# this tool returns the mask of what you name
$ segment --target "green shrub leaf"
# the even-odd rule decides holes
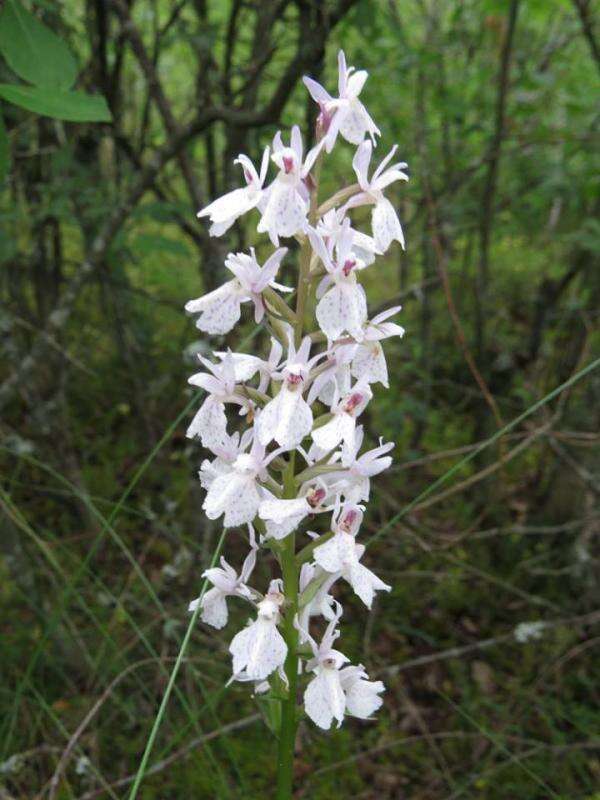
[[[76,91],[61,91],[56,89],[50,90],[36,87],[7,84],[0,84],[0,97],[13,104],[33,112],[46,116],[66,121],[81,122],[106,122],[111,120],[111,114],[104,98],[99,95],[90,95]]]
[[[13,71],[21,78],[41,88],[69,90],[73,85],[77,75],[77,64],[68,47],[58,36],[40,22],[37,18],[24,8],[18,0],[7,0],[0,16],[0,51]]]

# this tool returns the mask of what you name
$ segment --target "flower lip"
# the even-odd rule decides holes
[[[326,490],[322,487],[316,487],[311,489],[307,495],[306,500],[313,509],[318,507],[326,496]]]
[[[340,521],[339,525],[340,529],[345,531],[350,532],[355,522],[358,515],[355,509],[351,509],[346,512]]]
[[[344,404],[343,409],[346,413],[351,413],[355,411],[360,405],[363,401],[364,397],[362,393],[358,392],[353,392],[348,398]]]
[[[286,377],[287,383],[293,386],[299,385],[304,379],[302,375],[298,373],[290,372]]]
[[[343,274],[347,277],[350,273],[357,263],[355,259],[347,259],[344,263],[342,270]]]

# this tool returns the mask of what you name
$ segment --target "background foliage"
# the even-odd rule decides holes
[[[182,313],[183,302],[220,283],[223,255],[247,246],[255,230],[239,224],[225,241],[210,239],[194,211],[239,181],[231,160],[241,151],[255,158],[277,129],[301,118],[310,132],[314,113],[298,80],[306,72],[332,85],[338,48],[371,73],[364,99],[383,132],[382,151],[396,141],[413,179],[393,190],[405,224],[408,252],[393,250],[366,278],[373,309],[402,300],[406,338],[390,341],[391,389],[369,406],[367,430],[397,442],[394,469],[378,480],[366,524],[367,535],[379,533],[368,559],[394,588],[367,620],[348,595],[345,652],[389,686],[378,722],[350,724],[328,736],[302,725],[298,742],[298,797],[325,798],[344,791],[358,798],[597,798],[600,779],[598,689],[599,371],[591,373],[463,467],[449,482],[392,526],[394,515],[482,441],[598,356],[600,295],[599,150],[600,33],[592,0],[326,0],[186,0],[98,0],[24,3],[10,0],[0,16],[1,165],[7,173],[0,192],[1,570],[0,798],[126,798],[185,629],[187,601],[195,595],[219,533],[201,514],[202,492],[194,476],[202,453],[183,436],[196,399],[185,386],[195,352],[209,348]],[[245,687],[222,688],[229,674],[227,647],[231,629],[222,635],[197,627],[155,744],[141,798],[249,798],[269,796],[275,751]],[[332,184],[351,177],[349,148],[340,147],[329,173]],[[227,543],[235,556],[235,531]]]

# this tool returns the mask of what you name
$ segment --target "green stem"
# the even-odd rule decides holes
[[[283,541],[283,546],[279,557],[283,577],[286,600],[286,608],[283,626],[283,635],[287,645],[288,651],[284,667],[288,683],[288,695],[282,702],[281,724],[279,736],[277,766],[277,800],[289,800],[292,796],[294,755],[297,721],[296,710],[298,667],[298,633],[294,625],[294,620],[298,610],[298,569],[295,557],[295,534],[291,533]],[[291,499],[297,495],[294,477],[294,454],[292,452],[284,480],[284,496]]]
[[[291,800],[293,788],[294,753],[297,724],[297,717],[298,651],[298,632],[294,624],[298,610],[299,566],[296,559],[296,542],[295,533],[291,532],[283,541],[279,555],[279,561],[283,578],[285,599],[285,613],[282,630],[288,649],[284,667],[288,685],[287,695],[281,702],[281,724],[279,734],[277,766],[277,783],[276,800]],[[303,335],[306,306],[311,286],[311,261],[312,251],[308,237],[304,237],[300,252],[294,328],[295,346],[299,347]],[[291,499],[296,498],[297,486],[295,475],[295,451],[291,451],[284,475],[284,498]],[[311,195],[309,217],[310,223],[315,224],[317,217],[317,205],[318,183],[322,154],[317,160],[313,171],[315,186]]]

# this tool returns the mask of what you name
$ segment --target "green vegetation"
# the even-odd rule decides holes
[[[386,683],[385,704],[375,723],[351,723],[326,735],[302,722],[297,742],[296,797],[524,800],[600,798],[599,622],[600,368],[596,365],[479,452],[475,448],[600,357],[599,151],[600,27],[594,0],[464,0],[460,2],[361,0],[226,2],[8,0],[0,13],[0,404],[0,799],[127,798],[188,626],[187,607],[219,545],[220,529],[201,514],[203,494],[195,475],[203,452],[183,436],[197,398],[186,385],[196,351],[210,348],[183,313],[184,301],[220,284],[225,253],[247,247],[256,215],[217,240],[194,217],[199,207],[238,183],[237,153],[256,156],[278,128],[304,117],[309,132],[315,119],[299,79],[307,72],[331,86],[339,46],[351,63],[370,70],[363,100],[387,134],[378,148],[384,153],[396,141],[412,180],[390,190],[404,222],[408,251],[394,250],[365,278],[374,310],[400,301],[406,336],[387,345],[391,387],[368,406],[368,431],[396,442],[394,467],[377,481],[365,525],[370,561],[394,592],[379,599],[369,621],[345,588],[345,652]],[[273,712],[239,685],[224,689],[231,670],[227,645],[247,614],[240,605],[223,633],[194,625],[139,785],[138,798],[266,798],[273,793],[276,744],[264,722]],[[267,338],[247,316],[240,337],[262,346]],[[352,150],[341,146],[333,157],[347,174]],[[418,497],[456,465],[461,466],[424,498]],[[236,559],[236,530],[228,532],[228,552]]]

